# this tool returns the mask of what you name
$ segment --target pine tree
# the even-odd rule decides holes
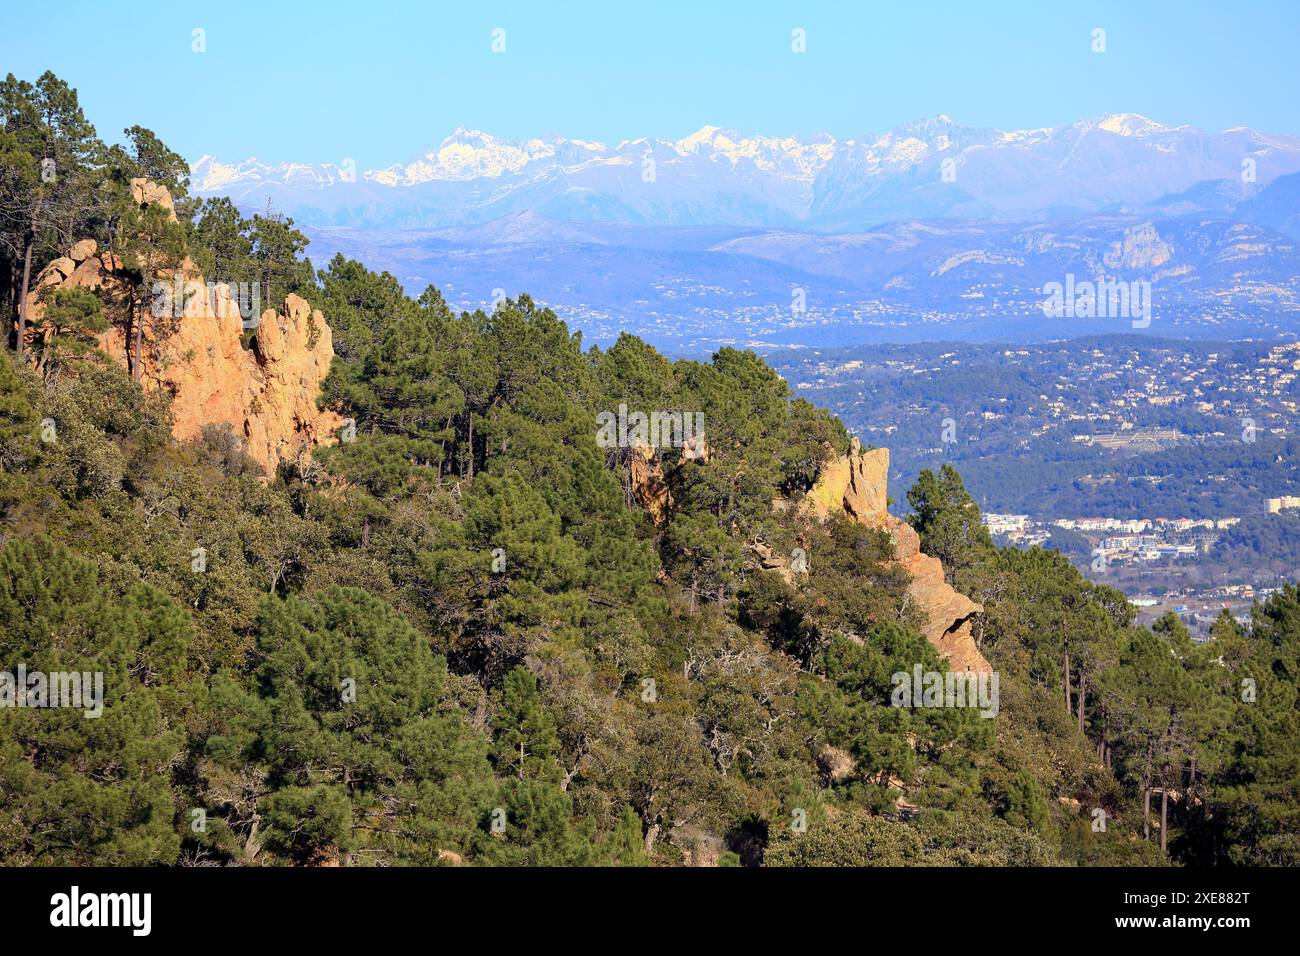
[[[0,633],[5,634],[6,661],[22,662],[29,672],[99,674],[103,715],[91,717],[93,698],[83,676],[83,706],[52,709],[0,709],[0,795],[9,819],[0,829],[0,858],[9,863],[73,865],[141,865],[175,862],[179,847],[171,774],[184,758],[186,714],[196,689],[185,673],[185,660],[192,633],[187,613],[158,590],[138,582],[116,597],[100,583],[95,566],[45,538],[13,539],[0,550]]]
[[[62,368],[77,359],[99,356],[96,336],[108,328],[108,322],[103,316],[101,299],[94,293],[84,289],[57,289],[45,297],[45,307],[39,320],[31,324],[36,336],[36,354],[37,366],[47,382],[53,382]]]
[[[169,275],[180,268],[186,252],[185,229],[173,219],[170,211],[158,204],[138,205],[129,200],[120,219],[116,247],[133,280],[133,300],[128,341],[133,341],[128,361],[134,381],[141,381],[144,356],[145,327],[149,324],[151,336],[156,340],[167,337],[179,321],[182,303],[162,293]]]
[[[95,201],[97,178],[92,162],[104,151],[92,125],[86,121],[74,90],[48,70],[34,84],[19,81],[10,73],[0,85],[0,119],[7,137],[0,151],[0,160],[8,170],[0,179],[6,188],[0,195],[0,218],[9,265],[7,286],[11,304],[18,305],[17,352],[23,353],[27,319],[25,306],[31,280],[40,266],[80,237],[77,227]]]
[[[528,778],[554,778],[558,769],[555,759],[560,747],[555,725],[542,702],[536,677],[523,667],[516,667],[506,675],[494,701],[496,710],[492,723],[495,731],[494,758],[500,775],[516,777],[521,780]]]
[[[906,497],[914,512],[909,520],[920,536],[923,551],[940,559],[951,574],[972,566],[991,546],[991,540],[980,519],[978,507],[967,491],[959,474],[951,465],[945,464],[940,469],[938,476],[928,469],[922,470]]]

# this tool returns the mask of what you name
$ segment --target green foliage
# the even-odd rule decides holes
[[[829,817],[825,824],[809,828],[807,833],[784,832],[769,848],[763,863],[769,866],[1043,866],[1062,865],[1054,853],[1038,839],[996,820],[941,812],[923,814],[911,823],[892,822],[851,808]]]
[[[0,522],[9,522],[12,508],[23,499],[29,480],[28,474],[38,461],[40,424],[33,402],[38,400],[35,385],[26,369],[20,369],[8,355],[0,357]]]
[[[1250,631],[1238,653],[1223,655],[1231,677],[1221,682],[1231,740],[1221,750],[1222,770],[1209,782],[1213,801],[1224,806],[1222,829],[1210,828],[1210,847],[1200,853],[1209,862],[1229,861],[1235,864],[1287,866],[1300,865],[1300,750],[1295,745],[1300,736],[1300,695],[1296,684],[1300,673],[1300,589],[1291,584],[1265,604],[1256,606]]]
[[[851,441],[839,420],[799,399],[755,353],[724,347],[706,362],[668,359],[630,335],[602,353],[525,295],[485,312],[455,315],[435,288],[412,301],[394,278],[338,257],[315,274],[301,232],[273,210],[246,220],[228,201],[186,201],[184,164],[149,131],[132,127],[127,148],[103,149],[64,83],[0,83],[0,198],[7,277],[26,248],[48,260],[61,233],[104,236],[135,271],[138,332],[144,332],[148,282],[187,253],[221,280],[259,283],[265,303],[302,291],[330,317],[337,354],[321,400],[356,426],[343,442],[318,450],[314,467],[258,476],[232,433],[213,426],[188,445],[172,440],[165,396],[146,393],[112,364],[82,361],[102,319],[91,293],[52,294],[36,332],[38,373],[9,357],[0,360],[0,665],[103,671],[104,717],[65,710],[0,709],[0,861],[19,864],[476,865],[667,865],[700,853],[725,865],[1027,865],[1296,864],[1298,850],[1300,594],[1293,586],[1258,606],[1248,627],[1224,616],[1200,646],[1173,617],[1141,629],[1122,594],[1086,581],[1059,553],[994,548],[958,472],[924,472],[908,495],[922,547],[983,610],[971,632],[1000,677],[999,715],[989,720],[972,708],[895,706],[895,674],[944,671],[887,533],[841,518],[815,523],[792,507]],[[597,442],[597,416],[619,410],[702,416],[702,454],[687,454],[656,436],[654,455]],[[147,175],[175,191],[181,222],[130,201],[125,181]],[[661,512],[650,517],[639,504],[648,467],[662,478]],[[48,150],[66,162],[60,182],[39,184],[39,160]],[[1169,826],[1163,842],[1144,809],[1167,795]],[[808,564],[780,572],[798,547]]]
[[[80,358],[97,357],[101,355],[96,348],[96,336],[109,328],[102,312],[102,303],[94,293],[84,289],[58,289],[45,296],[45,308],[39,320],[33,322],[31,327],[38,333],[37,364],[47,381],[55,379],[63,366]]]
[[[389,606],[357,589],[341,589],[325,593],[312,605],[295,598],[266,600],[258,623],[254,670],[243,692],[230,680],[221,685],[225,707],[212,714],[205,751],[215,764],[211,784],[254,769],[267,794],[247,808],[247,818],[230,817],[228,827],[256,842],[260,815],[265,850],[299,865],[355,855],[367,862],[426,859],[438,849],[465,848],[475,840],[474,821],[493,790],[484,741],[447,702],[448,677],[444,660],[432,654],[425,639]],[[433,838],[440,844],[434,848],[417,842]]]
[[[179,850],[169,772],[185,756],[186,722],[197,686],[185,665],[192,624],[184,609],[158,590],[139,582],[115,597],[101,585],[94,565],[43,537],[10,540],[0,554],[0,653],[11,674],[21,665],[29,671],[82,673],[83,694],[88,693],[87,675],[97,674],[102,690],[102,715],[90,716],[94,708],[0,709],[0,801],[7,809],[0,830],[0,857],[10,864],[133,865],[174,862]]]
[[[946,567],[958,572],[972,564],[991,547],[991,540],[980,520],[978,508],[965,488],[960,476],[952,466],[944,464],[937,476],[927,468],[920,473],[914,486],[908,491],[907,500],[913,511],[910,521],[921,537],[924,552],[942,560]]]
[[[501,776],[515,776],[519,779],[552,777],[558,768],[555,759],[559,751],[559,741],[554,722],[542,704],[536,676],[522,667],[516,667],[506,675],[496,696],[493,727],[496,732],[494,747],[494,762]]]

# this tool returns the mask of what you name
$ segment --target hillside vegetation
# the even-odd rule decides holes
[[[941,559],[953,584],[984,606],[975,637],[1000,679],[1000,712],[989,720],[972,708],[891,706],[892,674],[946,667],[924,636],[888,535],[838,516],[815,522],[773,500],[799,500],[850,438],[835,417],[803,401],[754,353],[722,348],[708,362],[670,361],[633,336],[598,351],[523,294],[488,313],[454,314],[433,287],[412,300],[394,278],[340,257],[315,270],[292,223],[272,212],[246,220],[228,201],[187,199],[184,163],[145,129],[127,130],[128,148],[105,147],[81,115],[74,92],[48,73],[33,86],[10,78],[0,88],[1,293],[14,319],[28,249],[34,274],[76,239],[95,236],[146,284],[164,259],[187,255],[217,278],[263,279],[276,297],[297,292],[328,318],[337,355],[319,401],[354,423],[355,435],[263,475],[227,427],[182,444],[172,437],[167,395],[146,390],[93,346],[105,319],[91,297],[44,310],[58,331],[17,345],[16,318],[0,371],[0,669],[103,671],[105,712],[0,708],[0,863],[18,864],[491,865],[1036,865],[1291,864],[1300,861],[1300,591],[1292,586],[1256,609],[1249,628],[1221,618],[1210,644],[1197,647],[1174,618],[1141,630],[1121,593],[1088,583],[1057,553],[994,548],[956,471],[924,472],[907,496],[925,552]],[[643,510],[634,452],[597,443],[597,415],[620,407],[702,413],[708,454],[659,453],[666,505],[658,523]],[[168,187],[180,218],[174,230],[128,200],[136,176]],[[809,570],[787,577],[763,567],[758,548],[808,555]],[[60,156],[57,183],[40,179],[40,158]]]

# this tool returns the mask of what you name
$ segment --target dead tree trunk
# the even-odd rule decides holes
[[[644,837],[644,851],[648,857],[653,853],[653,849],[658,837],[661,828],[660,823],[656,822],[648,828]]]
[[[6,335],[10,334],[8,322],[13,321],[15,329],[18,312],[17,294],[18,290],[18,270],[16,261],[9,261],[9,273],[7,285],[7,297],[5,313],[6,325]]]
[[[1144,806],[1144,839],[1149,841],[1150,833],[1150,806],[1152,771],[1153,743],[1149,738],[1143,776]]]
[[[137,383],[141,381],[141,370],[143,351],[143,340],[142,336],[144,307],[142,302],[139,309],[139,313],[134,331],[135,345],[135,360],[133,366],[133,378]]]

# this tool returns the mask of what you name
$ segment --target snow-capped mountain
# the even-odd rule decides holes
[[[231,189],[243,189],[254,183],[272,183],[298,187],[325,187],[350,181],[355,177],[335,164],[320,164],[282,163],[274,167],[251,158],[237,164],[226,164],[208,154],[191,165],[191,178],[198,191],[204,194],[222,194]]]
[[[507,141],[479,131],[461,129],[411,161],[362,172],[349,164],[264,164],[252,158],[233,165],[206,155],[192,166],[192,186],[199,195],[228,195],[244,207],[260,207],[268,199],[306,225],[399,228],[426,228],[481,223],[526,210],[553,219],[660,225],[795,227],[845,231],[910,217],[1021,220],[1129,209],[1180,194],[1195,197],[1197,185],[1221,180],[1257,188],[1300,169],[1300,138],[1236,128],[1213,134],[1186,126],[1172,127],[1126,112],[1056,128],[1013,131],[965,127],[942,115],[859,139],[747,136],[711,125],[679,140],[641,138],[612,145],[564,138]]]

